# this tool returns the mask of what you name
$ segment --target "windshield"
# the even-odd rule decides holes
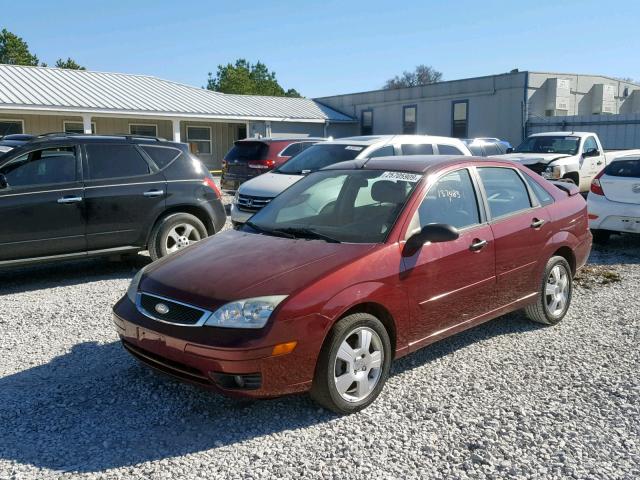
[[[308,173],[319,170],[329,165],[341,162],[355,159],[357,155],[366,148],[360,145],[328,144],[318,144],[308,148],[286,162],[282,166],[275,170],[275,172],[285,174],[298,174]]]
[[[333,242],[368,243],[383,243],[417,184],[422,178],[422,174],[374,170],[328,170],[313,173],[283,192],[257,213],[243,227],[244,231],[294,238],[316,239]]]
[[[264,143],[260,142],[241,141],[243,142],[236,142],[229,152],[225,155],[224,159],[227,161],[233,161],[240,160],[238,161],[260,160],[264,159],[267,155],[269,147]]]
[[[579,137],[571,136],[544,136],[534,137],[532,136],[527,138],[522,144],[517,147],[514,151],[518,153],[552,153],[572,155],[576,155],[579,147]]]

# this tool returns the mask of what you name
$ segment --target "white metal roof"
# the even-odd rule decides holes
[[[352,122],[354,119],[310,99],[297,98],[223,94],[149,76],[63,69],[44,67],[32,67],[0,64],[0,110],[34,110],[65,111],[77,113],[98,113],[200,118],[291,121],[310,122]]]

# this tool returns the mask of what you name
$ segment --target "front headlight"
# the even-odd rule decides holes
[[[127,297],[134,303],[136,303],[136,297],[141,279],[146,267],[139,270],[133,278],[131,282],[127,291]]]
[[[548,166],[542,173],[543,178],[548,179],[558,179],[562,177],[562,171],[561,167],[557,166]]]
[[[274,295],[240,300],[228,303],[219,308],[206,320],[205,325],[217,327],[236,328],[251,328],[256,329],[264,326],[277,306],[288,296],[284,295]]]

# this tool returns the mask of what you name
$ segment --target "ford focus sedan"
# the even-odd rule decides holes
[[[252,217],[240,230],[226,231],[149,265],[135,276],[126,295],[115,305],[113,318],[125,349],[140,361],[166,374],[231,395],[261,398],[308,391],[320,405],[340,413],[351,413],[366,407],[379,395],[389,374],[391,361],[446,337],[512,311],[523,309],[532,320],[551,325],[561,322],[571,304],[573,275],[585,262],[592,246],[585,203],[574,186],[560,188],[510,162],[462,157],[415,156],[356,160],[340,163],[311,174],[294,184]]]

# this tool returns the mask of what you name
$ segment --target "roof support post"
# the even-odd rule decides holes
[[[93,133],[92,128],[92,124],[91,119],[92,119],[91,115],[85,114],[86,115],[82,115],[83,125],[84,134],[91,134]]]
[[[265,121],[265,137],[269,138],[272,136],[271,121]]]
[[[173,141],[176,142],[181,142],[180,121],[181,120],[175,119],[171,119],[172,123]]]

